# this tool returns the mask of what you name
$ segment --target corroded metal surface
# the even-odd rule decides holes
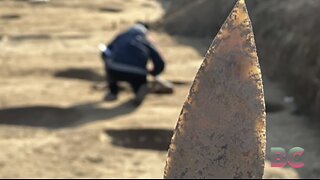
[[[168,153],[167,163],[165,169],[165,178],[262,178],[263,174],[266,138],[265,131],[265,107],[261,74],[251,24],[244,0],[239,0],[214,40],[207,53],[203,63],[194,81],[187,99],[183,107]]]

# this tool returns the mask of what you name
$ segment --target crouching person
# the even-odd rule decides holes
[[[120,34],[109,44],[105,50],[102,55],[105,63],[105,67],[109,91],[106,95],[104,99],[106,101],[113,101],[117,99],[119,90],[118,89],[118,82],[123,81],[128,82],[132,88],[133,92],[135,93],[135,97],[134,101],[138,106],[143,101],[148,92],[147,83],[147,75],[157,76],[164,70],[165,64],[162,58],[159,53],[152,44],[147,38],[148,26],[143,23],[137,23],[126,31]],[[153,69],[148,71],[147,64],[148,60],[151,60],[153,64]]]

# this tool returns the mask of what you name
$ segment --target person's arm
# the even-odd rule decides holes
[[[124,34],[122,33],[118,35],[107,45],[107,49],[109,49],[112,53],[112,51],[114,47],[115,43],[117,43],[118,40],[122,37],[123,37]]]
[[[119,35],[114,39],[107,45],[105,50],[102,52],[102,58],[105,60],[111,57],[112,53],[112,51],[114,48],[115,43],[119,40],[122,34]]]
[[[116,37],[112,42],[107,45],[107,50],[108,48],[111,52],[113,48],[115,43],[119,37]]]
[[[154,76],[156,76],[160,74],[164,69],[165,68],[165,64],[163,59],[157,50],[150,42],[146,42],[146,46],[148,47],[150,57],[153,63],[153,70],[150,71],[150,74]]]

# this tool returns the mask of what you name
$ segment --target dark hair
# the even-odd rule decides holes
[[[150,26],[148,25],[149,24],[141,21],[138,21],[135,23],[143,25],[147,30],[150,30]]]

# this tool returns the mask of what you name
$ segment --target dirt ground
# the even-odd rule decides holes
[[[193,79],[202,61],[203,54],[186,44],[196,45],[205,50],[208,46],[204,40],[184,37],[171,37],[164,32],[152,31],[151,35],[168,63],[163,77],[173,82],[176,88],[173,95],[162,95],[150,94],[140,107],[136,108],[129,103],[133,96],[126,84],[122,84],[123,88],[119,101],[111,103],[101,101],[105,93],[103,66],[98,53],[97,44],[110,41],[115,34],[128,27],[137,20],[152,21],[160,19],[164,12],[158,1],[148,0],[132,0],[128,1],[108,0],[89,1],[85,0],[61,0],[41,1],[19,0],[0,0],[0,166],[0,178],[146,178],[162,178],[166,157],[166,151],[175,125],[183,103],[186,97]],[[273,146],[289,147],[300,146],[306,149],[305,168],[297,171],[290,168],[282,169],[270,169],[270,163],[266,165],[266,177],[320,177],[320,160],[319,133],[316,127],[308,125],[308,117],[293,115],[295,104],[283,102],[284,95],[280,85],[266,80],[265,83],[268,113],[268,149]]]

